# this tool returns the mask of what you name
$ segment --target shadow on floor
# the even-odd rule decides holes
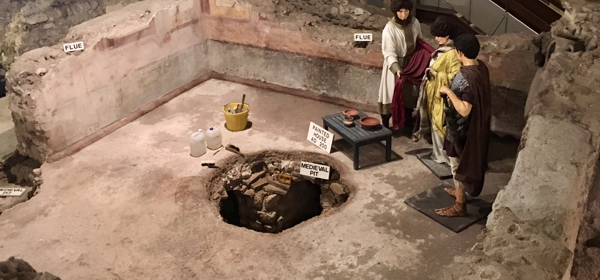
[[[242,130],[241,131],[247,130],[251,128],[252,128],[253,123],[251,121],[247,121],[247,123],[246,127]],[[226,123],[222,126],[226,129],[230,131],[228,127],[227,128],[227,123]]]
[[[383,142],[362,146],[359,149],[359,166],[360,170],[372,167],[387,163],[385,159],[386,148]],[[352,160],[353,158],[353,146],[343,139],[338,139],[333,141],[331,153],[340,152]],[[404,158],[392,150],[391,157],[391,162],[401,160]]]
[[[491,134],[489,144],[488,158],[488,162],[498,161],[510,158],[516,158],[518,153],[518,148],[520,141],[513,138],[509,136],[505,137],[500,137],[494,134]]]

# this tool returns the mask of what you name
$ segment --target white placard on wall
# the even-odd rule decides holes
[[[373,40],[373,38],[372,33],[355,33],[354,36],[354,41],[365,41],[369,42]]]
[[[324,150],[330,153],[331,148],[334,136],[334,134],[326,130],[320,126],[310,121],[310,124],[308,132],[307,139],[314,144]]]
[[[82,42],[73,42],[75,43],[71,43],[63,44],[63,50],[66,52],[71,52],[75,51],[84,50],[84,43]]]

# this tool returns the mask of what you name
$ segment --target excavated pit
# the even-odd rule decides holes
[[[0,214],[16,205],[27,201],[37,194],[43,182],[41,170],[41,163],[36,160],[20,154],[16,150],[12,153],[0,158],[0,190],[4,191],[12,189],[22,189],[26,190],[20,195],[16,196],[7,196],[4,192],[0,192]]]
[[[236,156],[229,159],[229,163],[221,164],[220,171],[215,174],[209,186],[212,194],[211,198],[217,202],[220,214],[224,221],[235,226],[243,227],[260,232],[273,233],[278,233],[339,207],[349,199],[350,187],[341,178],[340,173],[334,166],[332,160],[323,155],[299,152],[262,152],[243,158]],[[330,170],[328,180],[301,175],[300,171],[302,162],[309,162],[329,166]]]

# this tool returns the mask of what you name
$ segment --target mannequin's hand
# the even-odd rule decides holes
[[[431,68],[426,68],[424,73],[424,77],[429,81],[431,81],[433,79],[433,75],[431,73]]]
[[[429,79],[435,79],[437,75],[437,72],[434,70],[430,68],[428,68],[429,70]]]
[[[440,93],[440,95],[447,95],[449,91],[450,93],[451,89],[446,86],[442,86],[439,91]]]

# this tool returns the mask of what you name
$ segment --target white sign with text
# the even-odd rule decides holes
[[[354,36],[354,41],[365,41],[369,42],[373,40],[372,33],[355,33]]]
[[[307,139],[314,144],[324,150],[330,153],[331,148],[334,136],[334,134],[326,130],[320,126],[310,121],[309,131],[308,132]]]
[[[82,42],[73,42],[75,43],[71,43],[63,44],[63,50],[66,52],[71,52],[75,51],[84,50],[84,43]]]
[[[24,193],[26,189],[24,188],[0,188],[0,196],[20,196]]]
[[[313,163],[305,162],[301,162],[300,174],[302,175],[319,178],[327,180],[329,180],[330,174],[330,167],[328,166]]]

